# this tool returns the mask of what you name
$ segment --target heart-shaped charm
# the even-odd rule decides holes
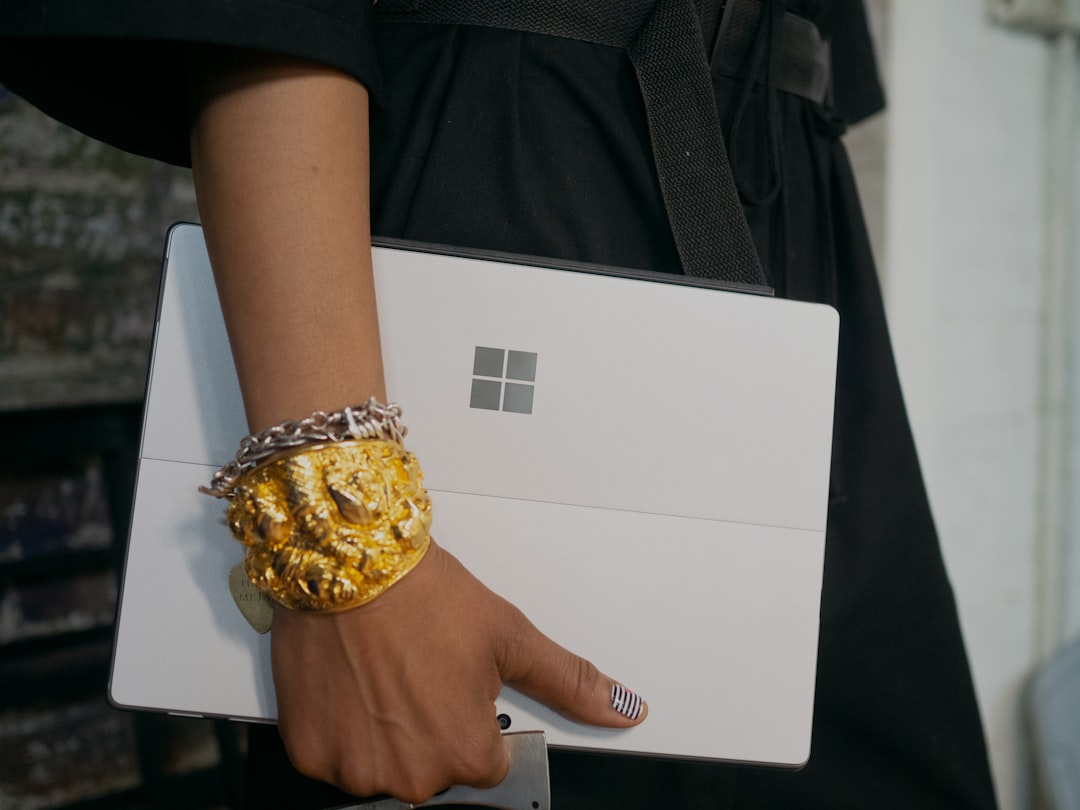
[[[237,606],[244,617],[256,632],[264,634],[271,629],[272,617],[272,600],[255,588],[248,577],[243,564],[239,563],[230,571],[229,578],[230,591]]]

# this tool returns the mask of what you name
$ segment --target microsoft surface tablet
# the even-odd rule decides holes
[[[507,688],[497,703],[515,731],[543,727],[552,745],[660,755],[800,766],[809,756],[828,489],[838,318],[833,309],[656,277],[552,267],[396,245],[375,248],[376,285],[389,397],[403,405],[408,447],[421,459],[434,510],[433,535],[489,586],[519,606],[543,632],[621,680],[650,701],[650,718],[634,729],[614,731],[576,725]],[[110,693],[118,705],[190,714],[272,721],[276,711],[269,665],[269,637],[254,633],[232,602],[226,578],[243,553],[223,525],[223,503],[196,491],[233,455],[247,426],[200,228],[181,224],[170,232],[153,353],[134,509],[121,596]]]

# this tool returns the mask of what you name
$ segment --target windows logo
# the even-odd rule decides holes
[[[470,408],[528,414],[532,414],[537,360],[537,353],[478,346],[475,350]]]

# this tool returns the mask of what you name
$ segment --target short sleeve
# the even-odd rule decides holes
[[[95,138],[125,150],[178,165],[190,165],[189,122],[185,49],[192,45],[219,45],[274,52],[307,59],[340,69],[363,83],[377,100],[381,91],[373,37],[371,0],[1,0],[0,5],[0,83],[51,116]]]

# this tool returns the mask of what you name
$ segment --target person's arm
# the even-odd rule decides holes
[[[338,71],[281,57],[203,50],[200,108],[191,137],[193,171],[205,236],[232,345],[250,430],[254,431],[319,410],[334,410],[385,394],[372,278],[368,192],[367,94],[363,86]]]
[[[206,51],[194,61],[192,73],[197,101],[191,144],[199,207],[251,428],[256,431],[278,422],[385,396],[371,270],[368,185],[367,92],[358,82],[334,70],[283,57]],[[488,785],[500,781],[508,767],[493,703],[504,680],[579,721],[614,727],[635,725],[611,707],[611,680],[539,633],[520,612],[479,583],[454,558],[434,544],[419,565],[400,582],[368,605],[328,617],[275,608],[272,651],[280,730],[291,759],[300,771],[359,795],[386,793],[415,803],[452,784]]]

